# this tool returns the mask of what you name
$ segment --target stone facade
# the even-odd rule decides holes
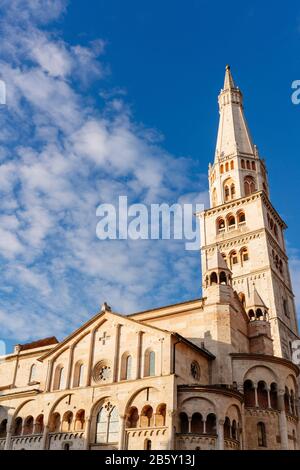
[[[215,160],[209,171],[211,208],[198,215],[201,220],[203,298],[126,316],[117,315],[105,304],[100,312],[61,342],[51,338],[24,345],[17,345],[13,353],[0,359],[0,449],[54,450],[151,449],[205,450],[300,449],[300,433],[298,415],[298,368],[292,361],[291,343],[299,336],[283,232],[286,226],[270,202],[266,168],[252,142],[244,116],[241,92],[235,85],[228,66],[224,86],[219,97],[220,121]]]

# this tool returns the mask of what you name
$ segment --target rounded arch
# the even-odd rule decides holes
[[[212,272],[210,275],[210,285],[217,284],[218,284],[218,276],[216,272]]]
[[[244,178],[244,190],[245,196],[251,195],[252,194],[256,192],[256,183],[255,178],[249,175]]]
[[[127,428],[137,428],[139,421],[139,412],[137,407],[135,406],[131,406],[133,407],[130,407],[127,414],[126,427]]]
[[[140,418],[140,426],[143,428],[150,427],[154,426],[154,416],[153,409],[151,405],[147,404],[142,408]]]
[[[74,427],[75,431],[83,431],[85,427],[85,410],[83,409],[79,409],[81,410],[78,410],[75,416],[75,425]]]
[[[167,408],[165,403],[162,403],[157,406],[155,414],[155,422],[156,426],[162,427],[165,426],[166,422],[166,412]]]
[[[29,435],[33,434],[34,426],[34,420],[33,416],[29,415],[31,416],[26,417],[24,421],[23,434],[24,435]]]
[[[236,218],[234,214],[231,213],[227,215],[226,218],[228,229],[230,230],[236,227]]]
[[[73,412],[72,412],[69,410],[63,414],[62,421],[62,432],[69,432],[72,430],[73,418]]]
[[[237,212],[237,221],[239,225],[247,223],[246,222],[246,218],[245,211],[243,210],[241,210]]]
[[[83,360],[78,360],[75,364],[74,368],[73,387],[82,387],[84,384],[84,365]]]
[[[126,403],[125,408],[125,413],[128,413],[130,406],[135,405],[134,402],[137,398],[138,396],[144,392],[150,391],[149,392],[150,394],[153,393],[160,395],[160,391],[158,388],[151,386],[153,387],[149,387],[143,386],[145,387],[142,387],[137,390],[131,395]]]
[[[220,274],[220,284],[227,285],[227,277],[225,272],[223,270]]]
[[[35,434],[39,434],[43,433],[44,429],[44,416],[43,414],[39,414],[35,421],[35,428],[34,432]]]
[[[201,413],[198,412],[194,412],[196,413],[193,413],[191,421],[191,432],[194,434],[203,434],[204,428],[203,417]]]
[[[217,233],[222,233],[224,232],[226,228],[225,219],[223,217],[219,217],[216,222],[216,225]]]
[[[246,371],[244,375],[243,381],[244,383],[247,379],[253,381],[253,383],[257,383],[258,382],[257,377],[261,377],[261,380],[265,381],[268,387],[269,387],[272,382],[279,383],[279,380],[277,374],[270,367],[263,365],[259,365],[257,366],[252,366]]]
[[[132,355],[129,351],[125,351],[122,355],[121,358],[121,362],[120,379],[123,380],[130,380],[132,377]]]
[[[187,413],[183,412],[180,412],[179,417],[179,432],[182,434],[187,434],[189,430],[189,422],[188,418]]]

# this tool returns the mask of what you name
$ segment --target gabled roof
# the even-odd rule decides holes
[[[40,348],[45,346],[54,345],[58,344],[58,341],[56,337],[50,337],[38,340],[37,340],[33,342],[24,344],[19,344],[14,347],[17,347],[19,351],[23,351],[28,350]]]

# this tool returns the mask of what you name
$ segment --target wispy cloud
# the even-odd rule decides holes
[[[22,341],[34,337],[52,334],[62,336],[93,314],[105,299],[122,313],[189,298],[200,294],[199,261],[197,253],[184,251],[184,244],[180,242],[154,241],[132,242],[128,241],[100,242],[96,237],[96,207],[103,202],[115,203],[119,195],[127,195],[130,201],[150,203],[197,200],[201,202],[206,196],[191,162],[186,158],[176,158],[164,151],[159,132],[136,124],[125,99],[127,94],[122,89],[109,91],[102,85],[109,68],[104,59],[106,43],[100,38],[87,45],[70,45],[50,29],[51,21],[59,19],[66,11],[66,2],[59,0],[1,1],[0,8],[2,15],[0,65],[1,75],[7,85],[7,107],[1,109],[0,142],[0,260],[1,264],[0,315],[2,335]],[[93,80],[98,87],[97,96],[88,96],[88,86]],[[101,113],[96,106],[98,96],[102,96],[105,103]]]

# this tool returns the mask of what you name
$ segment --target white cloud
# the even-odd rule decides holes
[[[124,100],[125,92],[100,90],[95,93],[107,99],[106,108],[100,113],[85,94],[89,80],[103,78],[108,68],[98,59],[105,49],[105,42],[100,40],[84,45],[71,46],[40,26],[58,17],[65,10],[65,2],[41,0],[26,2],[14,0],[1,4],[7,8],[1,41],[4,46],[0,52],[1,72],[8,89],[7,115],[1,114],[0,136],[2,143],[0,165],[0,257],[2,277],[0,289],[4,295],[0,296],[0,319],[7,337],[22,340],[53,334],[62,336],[95,313],[106,299],[121,314],[199,295],[199,262],[197,254],[186,253],[183,242],[153,241],[133,242],[129,241],[101,242],[96,238],[96,208],[101,202],[116,203],[119,195],[127,195],[130,201],[150,203],[168,202],[173,205],[182,194],[181,202],[206,198],[197,180],[188,177],[189,159],[172,157],[162,148],[160,133],[136,125]]]

